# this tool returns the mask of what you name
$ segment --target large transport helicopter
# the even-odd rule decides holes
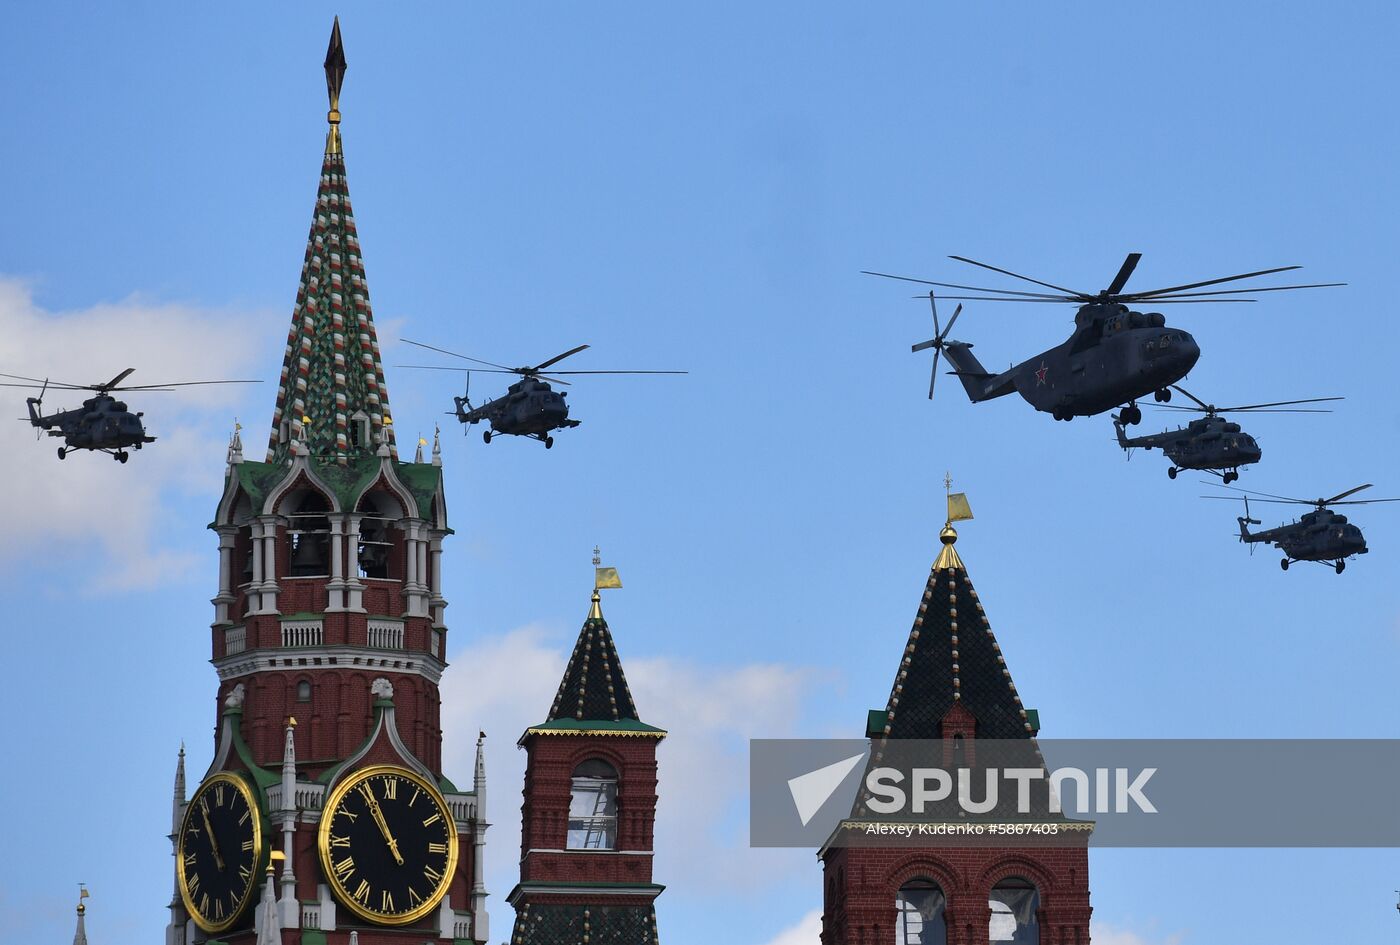
[[[1218,407],[1204,402],[1180,386],[1171,386],[1199,406],[1164,404],[1158,409],[1204,413],[1202,417],[1191,420],[1185,428],[1137,437],[1127,437],[1122,419],[1116,414],[1113,419],[1118,443],[1124,450],[1159,448],[1174,464],[1166,473],[1174,480],[1181,469],[1189,469],[1219,475],[1226,484],[1238,479],[1240,467],[1258,462],[1263,455],[1257,440],[1220,414],[1224,412],[1303,413],[1331,413],[1324,409],[1280,409],[1293,405],[1342,400],[1339,396],[1229,407]]]
[[[1293,561],[1311,561],[1331,564],[1338,575],[1344,571],[1346,559],[1369,551],[1360,528],[1350,523],[1345,515],[1332,511],[1330,506],[1371,504],[1400,501],[1396,498],[1361,500],[1349,500],[1345,498],[1369,488],[1372,484],[1364,484],[1327,499],[1310,500],[1279,496],[1232,487],[1225,487],[1244,494],[1245,515],[1237,518],[1240,530],[1239,541],[1252,545],[1258,543],[1272,544],[1285,553],[1280,566],[1285,572]],[[1256,496],[1256,502],[1315,506],[1314,510],[1303,514],[1297,521],[1259,532],[1250,532],[1248,526],[1262,524],[1259,520],[1251,518],[1249,512],[1249,496]],[[1202,498],[1235,500],[1235,496],[1209,495]]]
[[[970,400],[975,403],[1017,392],[1036,409],[1062,420],[1095,415],[1118,407],[1125,426],[1142,421],[1137,399],[1152,394],[1159,403],[1171,400],[1171,385],[1185,377],[1200,356],[1198,344],[1188,332],[1168,326],[1162,313],[1133,311],[1129,305],[1258,301],[1234,296],[1248,293],[1343,285],[1335,283],[1196,292],[1189,290],[1302,268],[1286,266],[1141,292],[1122,291],[1142,255],[1131,252],[1107,288],[1095,294],[1072,290],[959,256],[950,258],[1054,290],[1056,294],[969,286],[867,271],[871,275],[928,285],[994,294],[974,296],[948,296],[944,299],[1076,304],[1075,330],[1068,340],[1000,373],[988,371],[971,352],[971,343],[947,340],[958,313],[940,330],[932,290],[927,295],[934,310],[935,336],[930,340],[913,346],[913,351],[935,348],[934,371],[940,354],[945,350]]]
[[[554,391],[550,383],[568,385],[559,375],[658,374],[686,374],[686,371],[616,370],[572,370],[543,372],[555,364],[588,348],[587,344],[580,345],[535,366],[512,368],[407,339],[399,339],[405,343],[486,366],[482,368],[461,368],[410,364],[404,367],[428,370],[465,371],[467,375],[464,396],[454,398],[454,415],[465,427],[484,421],[491,427],[483,433],[483,440],[489,444],[495,435],[513,435],[539,440],[548,449],[554,445],[553,431],[579,426],[581,421],[570,418],[566,392]],[[469,398],[470,377],[472,372],[516,374],[521,378],[510,385],[504,395],[473,406]]]
[[[129,459],[128,447],[138,450],[157,439],[147,434],[142,421],[143,412],[131,412],[126,403],[111,396],[115,391],[168,392],[177,387],[240,383],[261,383],[249,380],[196,381],[146,385],[120,385],[135,369],[129,367],[106,383],[90,385],[72,384],[6,374],[0,376],[29,383],[0,383],[7,387],[40,388],[40,395],[26,398],[29,416],[26,420],[42,434],[63,438],[66,444],[56,450],[60,461],[70,452],[81,449],[108,453],[123,464]],[[44,394],[51,389],[93,391],[96,395],[85,400],[81,408],[57,411],[46,415],[41,411]]]

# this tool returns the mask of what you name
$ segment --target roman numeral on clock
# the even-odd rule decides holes
[[[387,913],[393,912],[394,908],[392,896],[388,889],[381,892],[381,907],[380,911]]]
[[[254,845],[254,841],[250,839],[251,840],[243,841],[241,846],[241,850],[245,852],[252,852]]]
[[[428,848],[428,853],[445,854],[448,852],[448,845],[445,843],[429,843]]]
[[[397,799],[397,792],[398,780],[389,778],[384,781],[384,799],[392,801]]]
[[[429,826],[442,819],[440,813],[435,813],[423,821],[423,826]]]
[[[439,873],[430,866],[425,866],[423,872],[426,878],[435,883],[442,879],[442,874]]]
[[[362,879],[360,883],[353,894],[353,898],[363,903],[368,904],[368,900],[370,889],[370,885],[368,881]]]
[[[346,858],[334,864],[334,871],[337,879],[344,883],[354,871],[355,866],[353,857],[346,857]]]

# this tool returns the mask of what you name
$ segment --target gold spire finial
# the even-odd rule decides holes
[[[77,913],[80,917],[85,914],[85,906],[83,900],[90,897],[90,893],[86,888],[84,883],[79,883],[80,889],[79,901],[77,905]]]
[[[944,481],[947,506],[947,517],[939,535],[943,547],[933,567],[934,570],[961,569],[965,567],[954,547],[958,536],[952,524],[956,521],[971,520],[973,516],[965,493],[951,493],[951,485],[952,481],[950,473],[945,473]]]
[[[341,153],[341,145],[338,127],[341,117],[339,109],[339,99],[346,68],[346,64],[337,15],[334,22],[324,66],[326,76],[329,104],[327,119],[330,125],[327,137],[326,151],[328,155]]]
[[[595,569],[595,585],[592,595],[592,605],[589,616],[590,620],[603,620],[600,604],[600,589],[623,587],[615,567],[601,567],[601,555],[600,548],[595,545],[592,558]]]

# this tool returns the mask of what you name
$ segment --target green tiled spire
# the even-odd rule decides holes
[[[326,62],[328,89],[331,95],[330,126],[311,227],[282,368],[266,462],[285,463],[297,443],[303,445],[313,458],[349,465],[359,456],[375,454],[382,439],[397,459],[383,368],[349,194],[339,132],[339,89],[345,66],[337,21]]]

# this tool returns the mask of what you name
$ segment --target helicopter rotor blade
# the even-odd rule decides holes
[[[1123,298],[1136,300],[1219,284],[1275,273],[1294,270],[1302,268],[1302,266],[1291,266],[1279,267],[1193,283],[1129,294]]]
[[[931,371],[928,397],[929,401],[933,399],[939,361],[941,353],[941,346],[935,347],[935,351]]]
[[[1073,297],[1054,296],[1042,293],[1035,293],[1013,290],[998,289],[940,282],[867,270],[862,270],[861,273],[881,277],[947,288],[954,288],[975,291],[988,292],[1012,296],[1020,296],[1043,300],[1066,301],[1074,301]]]
[[[1108,296],[1118,296],[1135,269],[1141,257],[1142,253],[1129,253],[1117,274],[1108,288],[1103,293]]]
[[[36,386],[44,384],[60,389],[87,390],[92,389],[92,385],[73,384],[68,382],[54,381],[47,379],[34,378],[23,376],[0,373],[0,377],[6,377],[18,380],[29,381]],[[9,386],[25,386],[23,385],[6,385]]]
[[[135,368],[127,368],[116,376],[106,384],[100,385],[94,385],[94,389],[99,390],[110,390],[115,388],[128,376],[134,372]]]
[[[1205,292],[1195,292],[1173,293],[1167,296],[1144,299],[1150,301],[1158,301],[1162,298],[1177,298],[1222,295],[1251,294],[1257,292],[1279,291],[1323,287],[1339,287],[1349,285],[1345,283],[1325,283],[1323,284],[1305,284],[1226,290],[1216,290]],[[1140,294],[1130,294],[1119,297],[1123,300],[1128,301],[1143,299]]]
[[[956,255],[949,255],[951,259],[983,268],[1062,292],[1066,293],[1078,299],[1090,302],[1095,296],[1032,278],[968,258]]]
[[[1170,385],[1171,389],[1175,390],[1189,398],[1207,412],[1212,412],[1213,408],[1180,386],[1174,384]],[[1180,408],[1183,409],[1193,409],[1191,408]]]
[[[1219,408],[1220,412],[1251,411],[1298,404],[1337,401],[1345,399],[1344,397],[1323,397],[1289,401]],[[1328,410],[1296,411],[1299,412],[1333,412]]]
[[[1333,504],[1347,497],[1356,493],[1372,487],[1372,484],[1367,483],[1346,491],[1335,496],[1327,500],[1321,504]],[[1379,500],[1371,500],[1374,501],[1381,501]]]
[[[948,324],[941,334],[940,338],[946,338],[952,329],[963,308],[963,307],[960,303],[955,309],[953,315],[950,319]]]
[[[533,373],[537,373],[547,367],[590,347],[587,343],[576,347],[529,369]]]
[[[517,370],[503,365],[467,356],[445,349],[403,338],[399,338],[401,342],[461,359],[485,365],[512,373],[518,373]]]
[[[549,372],[553,375],[626,375],[630,374],[653,375],[687,375],[688,371],[639,370],[579,370],[577,371],[561,371]]]
[[[262,380],[212,380],[208,381],[170,382],[160,384],[110,387],[105,389],[111,391],[169,391],[176,387],[224,384],[245,384],[262,383]]]
[[[931,289],[928,294],[935,330],[934,335],[935,339],[941,337],[941,331],[936,307],[935,294]]]
[[[1297,504],[1316,505],[1316,500],[1287,497],[1251,490],[1244,489],[1240,487],[1222,485],[1201,481],[1200,484],[1226,489],[1236,492],[1259,497],[1263,497],[1278,501]]]

